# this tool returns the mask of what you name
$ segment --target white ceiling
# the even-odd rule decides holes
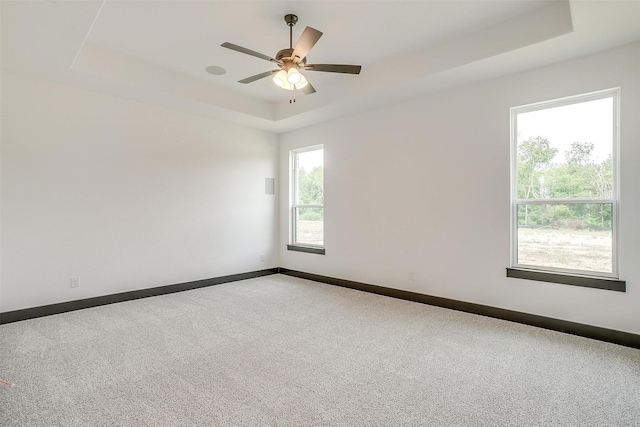
[[[1,2],[2,69],[36,76],[201,115],[220,118],[276,132],[281,132],[443,89],[555,62],[640,40],[640,1],[491,0],[437,1],[91,1],[6,1]],[[230,42],[272,56],[289,44],[288,28],[282,19],[286,13],[298,14],[299,22],[294,28],[294,45],[306,25],[325,33],[307,57],[309,63],[362,64],[360,76],[315,72],[305,73],[318,92],[312,95],[298,95],[296,104],[289,104],[289,92],[278,88],[267,78],[243,86],[237,80],[275,68],[269,62],[220,47],[222,42]],[[228,70],[224,76],[213,76],[204,70],[212,64]]]

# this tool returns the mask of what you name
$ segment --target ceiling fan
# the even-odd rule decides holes
[[[292,30],[299,18],[293,14],[286,14],[284,19],[290,30],[290,47],[277,52],[274,58],[246,48],[227,42],[220,46],[275,63],[280,68],[265,72],[240,80],[239,83],[247,84],[274,74],[273,80],[275,84],[284,89],[293,91],[293,96],[290,102],[295,102],[295,90],[297,89],[308,95],[317,92],[314,88],[300,71],[315,71],[350,74],[359,74],[361,70],[361,65],[317,64],[307,64],[307,54],[317,42],[323,33],[311,27],[306,27],[295,47],[292,46]]]

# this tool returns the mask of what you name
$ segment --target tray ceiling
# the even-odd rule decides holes
[[[278,133],[447,88],[588,54],[640,39],[640,2],[632,1],[404,1],[84,1],[2,1],[2,69],[34,75],[63,83],[211,117],[221,118]],[[311,72],[305,74],[319,92],[306,96],[298,94],[296,104],[289,104],[289,92],[278,88],[267,78],[243,86],[237,80],[275,68],[268,62],[222,48],[220,43],[231,42],[271,56],[288,45],[288,29],[282,17],[289,12],[300,16],[293,35],[294,44],[306,25],[325,33],[309,55],[310,62],[359,64],[363,66],[360,76]],[[227,71],[222,75],[208,74],[205,68],[215,65]]]

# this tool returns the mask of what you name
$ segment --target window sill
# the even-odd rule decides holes
[[[547,272],[518,268],[506,268],[508,277],[547,282],[608,290],[622,292],[626,292],[626,282],[622,280],[610,278],[602,278]]]
[[[325,249],[320,247],[315,247],[296,245],[287,245],[287,249],[292,251],[296,251],[310,253],[322,255],[325,255]]]

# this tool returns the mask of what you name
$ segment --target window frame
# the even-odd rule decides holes
[[[298,155],[307,152],[322,150],[323,162],[323,195],[324,193],[324,144],[315,145],[296,149],[290,151],[290,171],[291,175],[290,184],[290,207],[289,211],[290,225],[289,230],[290,234],[289,239],[288,250],[319,254],[325,255],[324,238],[324,224],[323,227],[323,245],[318,245],[300,242],[297,241],[297,216],[300,208],[315,208],[322,209],[324,223],[324,199],[322,204],[300,204],[298,198]]]
[[[619,192],[620,98],[620,88],[608,89],[510,108],[511,142],[510,171],[511,194],[510,203],[510,266],[507,270],[507,276],[574,285],[625,291],[625,283],[619,280],[619,211],[620,196]],[[517,163],[518,157],[518,136],[517,119],[519,114],[593,101],[608,98],[612,98],[612,186],[611,198],[568,198],[518,199]],[[612,272],[603,272],[525,264],[518,263],[518,205],[537,205],[586,204],[610,204],[612,211],[611,223],[612,243]],[[584,284],[575,278],[585,277]],[[597,282],[602,282],[602,286],[598,286]],[[613,288],[610,282],[614,282]]]

